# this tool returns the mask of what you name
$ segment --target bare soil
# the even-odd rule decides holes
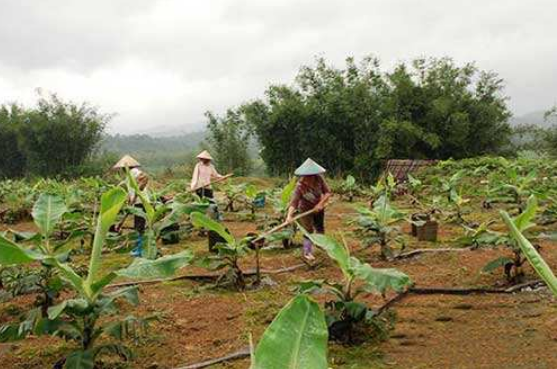
[[[409,295],[393,306],[397,321],[389,339],[380,343],[370,342],[356,348],[331,344],[329,365],[333,368],[354,369],[375,368],[420,369],[424,368],[547,369],[557,368],[557,302],[545,289],[535,291],[500,294],[456,296],[438,295]],[[325,255],[320,254],[317,268],[304,267],[288,273],[268,275],[262,288],[241,292],[211,287],[206,283],[187,280],[140,286],[141,304],[136,308],[123,305],[122,312],[143,316],[157,316],[158,320],[152,323],[148,335],[133,347],[137,357],[127,367],[148,369],[174,368],[231,353],[247,346],[251,334],[255,343],[280,309],[294,295],[293,288],[299,281],[315,278],[340,279],[340,272]],[[480,271],[489,260],[509,253],[505,248],[431,254],[393,262],[381,261],[377,248],[364,248],[351,231],[351,226],[346,223],[356,215],[352,205],[338,200],[327,212],[326,227],[329,234],[343,233],[354,254],[375,267],[391,267],[400,269],[410,275],[417,287],[484,287],[507,286],[502,273],[485,274]],[[0,345],[0,363],[6,368],[50,368],[69,349],[69,344],[57,338],[34,337],[24,341]],[[273,249],[262,252],[262,268],[269,270],[300,264],[300,253],[298,249],[289,250]],[[419,242],[407,235],[408,249],[446,247],[454,246],[454,238],[462,234],[462,228],[452,224],[441,224],[438,244]],[[0,305],[0,322],[11,320],[16,313],[32,303],[34,296],[22,296]],[[198,255],[207,254],[206,239],[197,235],[177,245],[163,248],[164,253],[175,252],[190,247]],[[233,234],[240,236],[256,231],[256,223],[236,221],[225,222]],[[557,270],[557,248],[554,242],[543,242],[543,254],[550,266]],[[128,262],[128,257],[110,255],[106,256],[106,265],[114,266]],[[248,368],[248,359],[215,366],[211,368]],[[370,306],[380,306],[388,297],[367,295],[363,297]],[[243,269],[252,268],[255,264],[251,255],[242,262]],[[33,230],[32,224],[24,223],[11,227],[21,230]],[[538,278],[527,265],[525,269],[527,279]],[[200,268],[190,267],[181,273],[207,272]],[[118,368],[120,364],[108,361],[107,368]],[[468,217],[487,217],[483,211]],[[316,299],[324,302],[326,297],[319,294]],[[406,224],[403,229],[407,234],[410,228]],[[498,217],[494,209],[490,216]]]

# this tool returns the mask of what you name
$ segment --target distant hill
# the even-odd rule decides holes
[[[199,131],[201,132],[188,133],[171,136],[160,136],[156,137],[145,134],[123,135],[119,134],[113,135],[107,135],[104,139],[101,146],[101,151],[118,155],[130,154],[149,170],[154,171],[158,171],[178,165],[187,164],[191,163],[193,155],[199,150],[200,144],[206,139],[206,131]]]
[[[206,131],[190,133],[177,135],[157,136],[144,134],[124,135],[119,134],[106,136],[102,144],[102,149],[111,152],[119,154],[156,151],[160,150],[165,151],[190,151],[197,148],[202,141],[206,138]]]
[[[546,121],[544,118],[545,111],[536,111],[527,114],[511,118],[509,122],[511,126],[524,125],[528,124],[535,125],[540,127],[547,128],[554,124],[557,124],[557,119],[553,118],[550,118]]]

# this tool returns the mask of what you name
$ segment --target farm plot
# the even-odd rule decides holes
[[[314,239],[319,249],[315,265],[306,265],[300,257],[301,232],[287,229],[256,253],[245,236],[273,227],[284,212],[284,187],[258,183],[257,191],[247,185],[242,188],[221,188],[218,201],[224,210],[234,191],[235,203],[224,215],[223,232],[230,235],[216,254],[208,251],[206,231],[212,226],[199,216],[205,209],[198,199],[179,196],[169,205],[156,199],[175,191],[171,184],[163,184],[146,199],[161,216],[151,218],[153,257],[134,262],[128,254],[135,238],[128,218],[120,235],[107,227],[97,257],[94,251],[99,241],[98,222],[118,201],[117,188],[105,183],[81,183],[59,186],[40,184],[27,208],[28,218],[0,226],[3,238],[32,253],[28,264],[16,266],[3,257],[2,282],[0,362],[9,368],[87,367],[179,368],[240,352],[239,358],[208,367],[213,368],[248,368],[250,339],[260,357],[264,357],[264,334],[280,311],[298,294],[304,293],[326,319],[329,340],[326,364],[332,368],[557,368],[557,305],[547,271],[528,262],[530,249],[521,247],[499,211],[509,212],[516,226],[553,271],[557,265],[555,198],[554,164],[544,161],[507,161],[503,159],[445,162],[413,177],[402,188],[387,177],[374,186],[358,186],[352,179],[332,184],[336,194],[326,213],[326,237]],[[83,332],[45,328],[46,317],[82,329],[86,313],[78,311],[80,298],[91,305],[114,296],[94,327],[107,327],[91,347],[83,347]],[[74,286],[87,285],[92,259],[98,259],[95,282],[115,271],[98,296]],[[37,220],[39,203],[59,201],[59,217],[52,224]],[[172,244],[163,242],[165,220],[180,224],[180,242]],[[436,241],[423,241],[411,234],[431,222],[437,223]],[[58,249],[67,251],[67,258],[50,264],[35,254],[58,255]],[[267,200],[264,208],[253,207],[253,199],[264,192]],[[288,349],[289,336],[272,346],[277,353]],[[111,205],[106,195],[104,213],[95,199],[112,190]],[[127,209],[123,206],[108,223],[119,223]],[[68,201],[68,193],[81,194],[84,200]],[[105,347],[92,359],[87,353],[95,347]],[[59,268],[69,265],[79,279]],[[317,352],[321,346],[318,339],[308,347]],[[79,361],[71,359],[75,352],[82,353]]]

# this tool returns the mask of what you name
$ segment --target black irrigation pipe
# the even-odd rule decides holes
[[[527,282],[523,283],[506,288],[452,288],[436,287],[428,288],[412,287],[406,292],[410,294],[425,295],[439,294],[452,295],[459,295],[482,294],[508,294],[516,292],[528,287],[531,287],[543,283],[540,279]]]
[[[541,283],[541,280],[534,280],[503,289],[466,288],[421,288],[413,287],[404,292],[398,294],[384,303],[384,304],[373,310],[377,315],[382,313],[396,303],[413,294],[420,295],[445,294],[454,295],[487,294],[492,294],[496,293],[503,294],[508,294],[516,292],[524,288],[531,287]],[[228,361],[246,358],[250,356],[250,349],[247,347],[228,355],[218,358],[206,360],[202,362],[178,367],[173,369],[201,369],[213,365]]]
[[[427,253],[450,252],[460,252],[469,251],[473,248],[469,247],[467,248],[448,248],[426,249],[418,249],[403,253],[400,254],[395,256],[394,259],[402,259],[414,257],[423,254]]]

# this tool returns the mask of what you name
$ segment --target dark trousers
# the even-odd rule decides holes
[[[310,233],[314,233],[324,234],[325,230],[325,226],[324,222],[325,218],[325,214],[323,210],[322,211],[307,215],[299,220],[300,225],[307,231]]]
[[[145,230],[146,226],[146,220],[142,217],[135,215],[134,218],[134,230],[136,230],[139,234],[143,234]],[[141,211],[145,211],[143,204],[135,204],[134,207],[143,210]]]
[[[213,199],[214,197],[213,190],[208,188],[200,188],[195,191],[197,195],[201,198],[206,198]]]

